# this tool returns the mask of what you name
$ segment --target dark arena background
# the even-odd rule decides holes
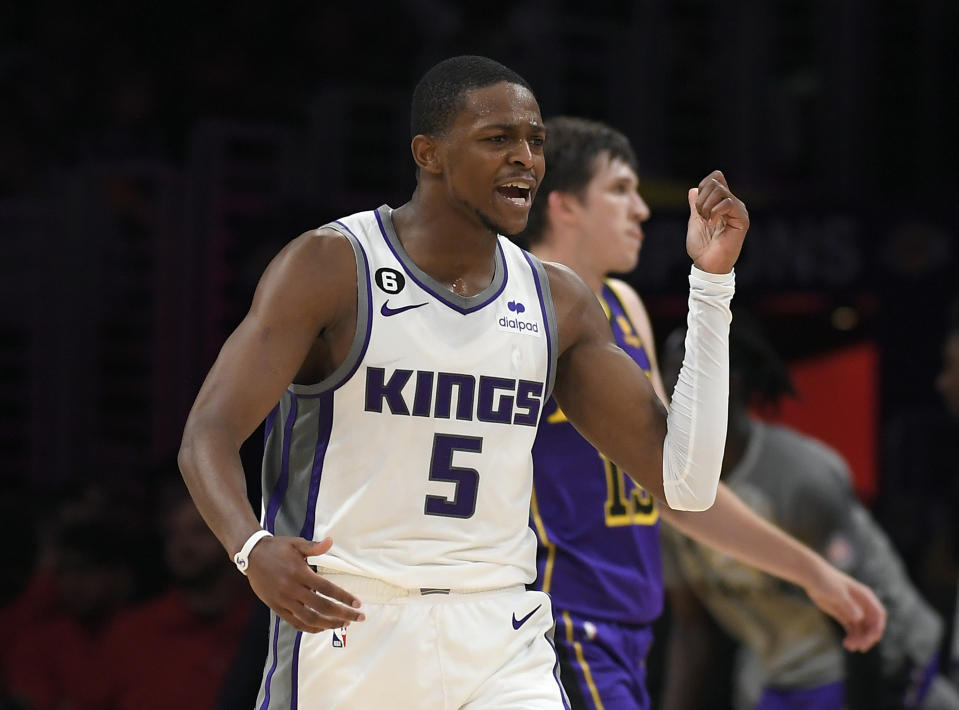
[[[2,649],[25,627],[57,639],[56,595],[74,596],[86,629],[104,629],[113,614],[147,605],[171,588],[166,516],[181,494],[175,458],[186,414],[222,342],[243,316],[263,267],[286,241],[332,218],[409,198],[415,182],[407,132],[412,84],[434,62],[455,54],[485,54],[518,70],[535,88],[545,118],[567,113],[606,121],[630,136],[639,156],[641,191],[652,209],[638,269],[626,277],[646,300],[658,339],[684,320],[686,307],[685,191],[717,167],[749,207],[753,225],[739,266],[736,304],[755,313],[793,370],[800,396],[767,416],[789,422],[838,448],[852,464],[857,490],[890,535],[920,589],[948,620],[954,619],[959,551],[959,423],[951,419],[935,388],[949,307],[958,297],[959,7],[955,0],[749,0],[727,4],[708,0],[472,3],[402,0],[387,3],[251,2],[82,3],[41,0],[5,4],[0,23],[0,464],[8,559],[3,570]],[[242,606],[215,663],[205,678],[259,676],[262,658],[244,658]],[[98,631],[68,637],[61,645],[81,665],[103,654]],[[243,449],[252,498],[256,499],[260,432]],[[204,689],[222,707],[248,707],[252,701],[220,691]],[[650,686],[655,700],[659,679],[654,651]],[[146,637],[137,648],[164,662]],[[43,656],[53,668],[57,649]]]

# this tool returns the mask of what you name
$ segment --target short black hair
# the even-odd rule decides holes
[[[463,97],[466,92],[505,82],[519,85],[534,93],[529,83],[513,70],[487,57],[472,55],[462,55],[443,60],[428,70],[418,82],[413,92],[411,104],[411,138],[417,135],[442,136],[451,126],[457,113],[462,107]]]
[[[730,372],[738,376],[741,383],[742,394],[747,404],[756,404],[775,408],[784,396],[795,396],[796,392],[787,366],[763,331],[758,321],[749,312],[734,309],[729,338]]]
[[[623,134],[605,123],[576,117],[560,116],[546,121],[547,138],[544,148],[547,170],[531,207],[526,228],[518,238],[523,246],[529,247],[539,242],[544,235],[549,194],[554,191],[561,191],[582,198],[589,183],[594,177],[599,166],[598,159],[605,154],[610,160],[619,159],[638,172],[637,159],[629,139]]]

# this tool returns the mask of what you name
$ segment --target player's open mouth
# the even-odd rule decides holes
[[[531,189],[529,185],[523,182],[512,181],[499,186],[496,189],[497,193],[514,205],[519,207],[528,208],[531,204]]]

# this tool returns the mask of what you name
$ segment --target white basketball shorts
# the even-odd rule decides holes
[[[376,580],[350,575],[323,573],[330,581],[360,598],[367,618],[348,627],[314,634],[297,633],[274,618],[264,680],[257,707],[320,710],[568,710],[569,703],[560,684],[557,659],[552,640],[554,622],[548,594],[517,588],[472,592],[427,589],[405,590]],[[276,638],[287,638],[288,662],[274,656],[284,652]]]

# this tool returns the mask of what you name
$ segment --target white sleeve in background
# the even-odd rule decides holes
[[[715,499],[719,481],[727,428],[729,381],[729,355],[728,340],[731,318],[730,303],[735,290],[735,274],[714,274],[702,271],[693,266],[689,277],[690,289],[684,359],[670,403],[663,454],[663,482],[666,501],[672,509],[696,511],[708,509]]]

